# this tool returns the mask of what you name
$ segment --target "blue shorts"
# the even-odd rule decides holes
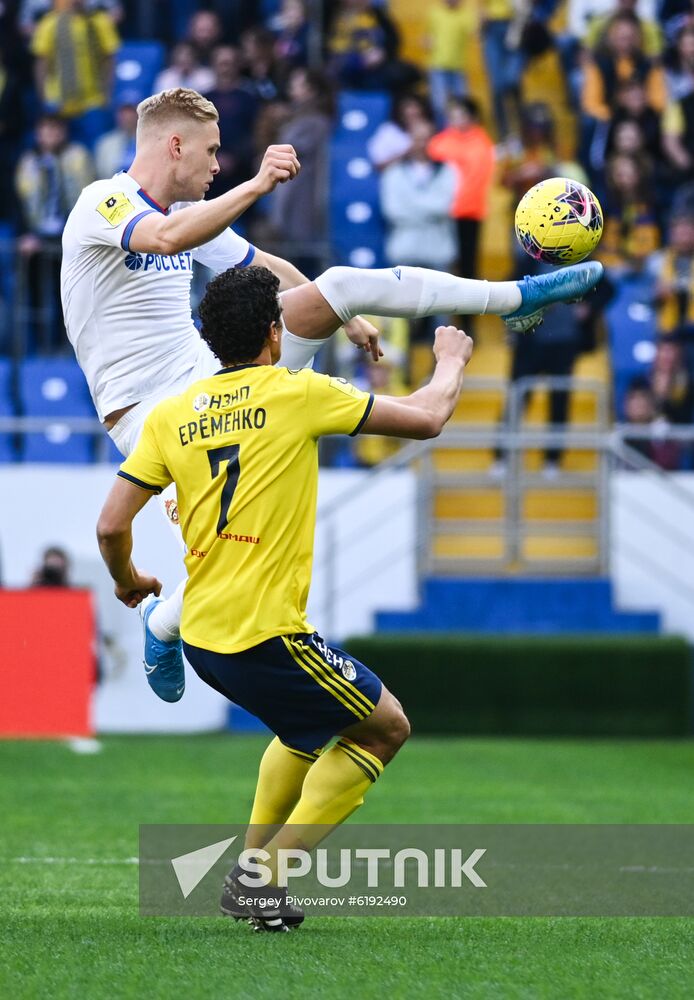
[[[348,727],[368,717],[379,701],[383,684],[374,673],[343,650],[328,646],[317,633],[309,634],[300,633],[273,638],[241,652],[229,654],[217,653],[183,643],[184,653],[194,670],[203,681],[232,701],[258,717],[289,748],[312,754],[319,750],[332,738]]]

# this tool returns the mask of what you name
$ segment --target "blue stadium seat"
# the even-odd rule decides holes
[[[612,582],[608,579],[537,579],[511,578],[428,578],[423,581],[420,606],[416,610],[381,612],[376,615],[376,631],[457,632],[500,635],[506,634],[603,633],[657,633],[662,625],[657,611],[626,612],[616,606]]]
[[[330,170],[332,183],[331,194],[331,201],[341,203],[358,199],[367,199],[378,203],[379,193],[379,176],[369,159],[363,144],[350,141],[335,140],[331,143],[330,160]]]
[[[647,276],[636,275],[622,278],[615,284],[615,294],[608,307],[605,316],[609,337],[611,360],[614,383],[615,412],[618,420],[624,420],[624,401],[629,385],[635,377],[648,375],[655,352],[656,318],[652,304],[654,297],[654,281]]]
[[[389,117],[391,99],[386,94],[353,92],[347,91],[340,94],[338,110],[338,124],[331,143],[330,156],[330,216],[332,240],[337,262],[366,267],[383,266],[385,262],[383,249],[384,227],[379,205],[379,178],[370,161],[367,150],[367,142],[379,126]]]
[[[6,359],[0,359],[0,417],[11,417],[16,415],[12,391],[12,370],[10,361]],[[12,435],[0,433],[0,464],[11,462],[16,459]]]
[[[376,92],[344,91],[339,94],[335,137],[342,137],[346,135],[357,136],[365,143],[380,125],[389,118],[391,107],[391,97],[386,93]]]
[[[95,412],[84,377],[76,361],[65,359],[51,359],[33,358],[22,362],[19,371],[19,403],[24,416],[53,417],[56,421],[50,425],[44,433],[30,433],[23,436],[22,459],[27,462],[88,463],[92,461],[94,452],[93,437],[89,434],[71,433],[64,419],[70,417],[95,418]]]
[[[344,226],[342,233],[337,233],[333,240],[333,248],[335,263],[360,268],[379,268],[386,267],[389,263],[385,260],[383,239],[380,234],[375,235],[366,231],[359,233],[355,232],[355,227]]]
[[[15,247],[15,234],[13,226],[6,222],[0,222],[0,354],[10,354],[11,322],[15,290],[15,281],[16,269],[14,265]]]
[[[155,78],[164,65],[165,48],[162,43],[155,41],[128,41],[123,43],[116,57],[113,103],[114,107],[121,103],[136,103],[152,94]]]

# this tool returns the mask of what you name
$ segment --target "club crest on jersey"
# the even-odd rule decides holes
[[[349,681],[354,681],[357,675],[356,668],[351,660],[345,660],[342,665],[341,670],[344,678]]]
[[[200,393],[193,399],[193,408],[197,413],[205,410],[210,406],[210,396],[206,393]]]
[[[166,514],[173,524],[178,525],[179,523],[179,517],[177,501],[173,499],[168,499],[164,503]]]

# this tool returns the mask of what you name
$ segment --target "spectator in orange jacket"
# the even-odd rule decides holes
[[[458,243],[458,264],[460,276],[474,278],[477,273],[477,256],[481,222],[486,216],[488,208],[488,197],[494,169],[494,146],[493,141],[480,122],[479,104],[471,98],[454,98],[448,104],[448,126],[432,138],[428,146],[428,154],[433,160],[447,162],[453,165],[458,175],[457,189],[451,210],[451,215],[456,223]]]

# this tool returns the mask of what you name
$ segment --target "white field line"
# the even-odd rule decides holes
[[[29,865],[33,864],[44,865],[48,864],[61,865],[104,866],[170,865],[172,860],[165,858],[157,859],[151,858],[142,860],[136,857],[120,858],[88,858],[48,856],[44,857],[20,856],[7,858],[0,857],[0,865]],[[631,874],[644,875],[684,874],[689,875],[694,874],[694,866],[620,865],[615,868],[610,864],[610,870]],[[490,866],[493,868],[526,870],[530,869],[543,870],[558,870],[571,871],[581,869],[582,865],[544,863],[538,864],[532,863],[522,864],[498,862]],[[355,862],[355,867],[363,866],[365,862],[358,858]]]
[[[137,865],[140,863],[138,857],[122,858],[102,858],[52,857],[53,856],[41,857],[19,856],[11,858],[0,858],[0,864],[65,864],[88,865]]]
[[[65,743],[68,749],[77,754],[82,755],[94,755],[100,753],[104,747],[99,740],[92,738],[76,737],[65,740]]]

